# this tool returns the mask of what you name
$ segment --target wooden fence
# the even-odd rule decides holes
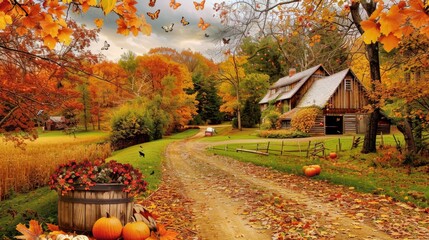
[[[254,143],[244,144],[237,146],[237,144],[230,145],[216,146],[211,147],[211,149],[216,150],[231,151],[252,153],[262,155],[268,155],[291,156],[312,157],[316,156],[325,157],[331,152],[339,152],[360,147],[363,142],[363,137],[354,137],[351,139],[332,138],[327,140],[314,142],[310,141],[307,142],[303,141],[271,141],[259,143]],[[386,143],[382,134],[377,137],[377,145],[381,146],[388,145],[394,146],[396,142]]]

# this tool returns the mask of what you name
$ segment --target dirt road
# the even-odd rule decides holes
[[[325,182],[287,174],[256,166],[209,153],[205,151],[208,144],[198,141],[199,135],[194,138],[170,144],[166,150],[165,175],[162,191],[168,191],[167,195],[171,195],[168,205],[173,205],[178,213],[174,219],[176,223],[186,220],[188,233],[181,234],[184,239],[200,239],[204,240],[235,239],[263,240],[268,239],[389,239],[409,237],[411,239],[428,239],[429,231],[427,227],[429,223],[428,214],[397,203],[387,197],[358,193],[346,187],[332,185]],[[161,200],[166,201],[165,196]]]

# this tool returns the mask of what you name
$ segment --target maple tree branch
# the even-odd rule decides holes
[[[18,105],[16,106],[7,113],[9,114],[5,114],[7,115],[3,117],[0,121],[0,128],[4,123],[13,113],[14,112],[19,108],[19,105]]]
[[[13,0],[12,6],[13,5],[14,6],[18,6],[25,14],[25,16],[28,16],[29,15],[27,11],[23,8],[21,4],[15,0]]]

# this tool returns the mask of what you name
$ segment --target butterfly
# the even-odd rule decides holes
[[[151,7],[154,7],[155,6],[156,0],[149,0],[149,4],[147,4]]]
[[[209,36],[210,38],[210,35],[206,33],[203,35],[208,38]]]
[[[181,6],[181,3],[176,3],[176,1],[175,0],[171,0],[169,6],[174,9],[176,9]]]
[[[206,30],[210,25],[209,23],[205,23],[203,19],[200,17],[200,20],[198,24],[198,27],[202,29],[202,30]]]
[[[222,38],[223,44],[229,44],[230,40],[230,38],[226,39],[227,38]]]
[[[204,9],[205,1],[206,0],[204,0],[199,3],[194,1],[194,3],[193,1],[196,10],[202,10]]]
[[[100,49],[103,50],[108,50],[108,49],[110,46],[110,44],[106,41],[104,41],[104,46]]]
[[[168,26],[162,26],[161,28],[165,30],[165,32],[171,32],[173,29],[174,23],[172,23]]]
[[[187,21],[186,20],[182,15],[182,18],[180,22],[181,22],[183,26],[184,26],[191,24]]]
[[[157,19],[159,17],[160,9],[157,10],[157,11],[153,13],[149,12],[147,12],[147,15],[153,20]]]

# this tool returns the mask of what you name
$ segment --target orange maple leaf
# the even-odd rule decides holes
[[[30,220],[29,224],[29,228],[28,228],[23,224],[19,223],[15,229],[24,235],[18,236],[14,237],[18,239],[33,240],[37,240],[39,235],[41,235],[43,232],[41,225],[39,225],[38,221],[34,220]]]
[[[19,35],[20,36],[22,36],[28,33],[28,29],[25,27],[20,26],[20,27],[17,28],[16,31]]]
[[[361,22],[361,27],[363,28],[364,32],[362,35],[363,39],[366,44],[369,44],[373,42],[375,43],[381,35],[379,27],[379,24],[371,20],[365,20]]]
[[[47,223],[47,226],[50,231],[60,231],[60,229],[58,225]]]
[[[407,25],[400,28],[402,29],[400,30],[402,33],[404,37],[408,37],[409,36],[415,31],[413,27]]]
[[[429,16],[425,11],[423,3],[421,0],[409,0],[410,8],[405,10],[404,10],[409,17],[410,17],[410,21],[413,26],[417,28],[419,28],[428,24],[429,22]]]
[[[381,26],[380,27],[380,32],[386,36],[393,32],[395,32],[406,22],[407,16],[402,13],[397,5],[393,5],[395,6],[392,6],[388,13],[381,13],[379,22]]]
[[[55,46],[57,42],[55,38],[51,37],[52,36],[48,35],[43,38],[44,42],[44,45],[48,47],[48,48],[52,50]]]
[[[126,23],[125,22],[122,18],[118,18],[116,22],[118,27],[117,29],[117,33],[121,34],[125,36],[129,35],[129,31],[130,32],[128,28]]]
[[[73,30],[69,28],[62,28],[59,32],[58,37],[57,37],[59,41],[65,43],[63,44],[69,45],[71,41],[71,35],[73,32]]]
[[[375,20],[379,17],[380,13],[384,10],[384,5],[383,1],[379,1],[377,7],[377,8],[371,15],[368,19],[369,20]]]
[[[167,230],[164,225],[160,224],[157,224],[157,228],[160,238],[160,240],[174,240],[178,234],[179,233],[169,230]]]
[[[43,30],[44,36],[49,35],[52,37],[56,37],[58,35],[59,25],[59,24],[55,22],[51,15],[47,14],[44,19],[40,24]]]
[[[387,36],[382,36],[379,41],[383,44],[383,48],[388,52],[395,48],[399,45],[400,39],[395,36],[395,35],[391,33]]]
[[[94,22],[97,27],[97,28],[101,28],[102,27],[104,23],[103,19],[98,18],[94,20]]]

